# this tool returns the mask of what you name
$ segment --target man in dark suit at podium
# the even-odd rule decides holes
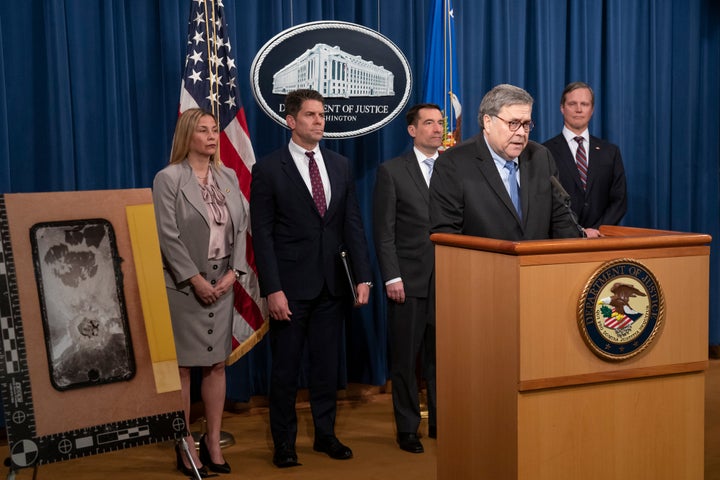
[[[336,396],[340,345],[345,314],[344,297],[351,292],[340,258],[340,248],[343,244],[349,252],[355,274],[357,306],[368,303],[371,274],[366,240],[348,159],[318,145],[324,134],[324,100],[319,92],[304,89],[288,93],[285,102],[286,121],[293,134],[288,144],[260,160],[253,168],[250,205],[253,242],[261,292],[267,299],[271,319],[269,334],[272,353],[272,366],[269,396],[270,426],[275,449],[273,463],[280,468],[298,465],[295,443],[297,434],[297,418],[295,408],[299,372],[306,343],[309,356],[309,388],[315,438],[313,449],[336,459],[350,459],[353,451],[335,437]]]
[[[428,186],[443,138],[444,124],[440,106],[433,104],[419,104],[410,108],[406,115],[408,133],[413,139],[413,150],[381,164],[378,168],[374,193],[373,222],[376,250],[388,299],[388,328],[390,349],[392,393],[398,445],[404,450],[413,453],[422,453],[424,448],[417,434],[421,419],[416,376],[416,359],[422,354],[423,371],[427,385],[429,437],[434,438],[436,433],[434,262],[434,247],[429,238],[429,199]]]
[[[441,161],[436,164],[430,184],[430,215],[432,232],[454,233],[515,241],[538,239],[578,237],[579,232],[561,198],[552,188],[550,177],[558,174],[557,168],[549,151],[541,145],[529,140],[529,133],[534,125],[531,118],[533,99],[525,90],[515,86],[504,84],[495,87],[485,95],[480,105],[478,119],[482,132],[443,153]]]
[[[597,229],[600,225],[617,225],[626,212],[627,206],[626,178],[621,154],[617,146],[589,134],[588,126],[594,110],[594,92],[588,84],[581,82],[573,82],[566,86],[562,94],[560,107],[564,120],[564,126],[561,134],[543,143],[552,153],[559,171],[559,180],[571,198],[571,206],[578,219],[578,223],[584,227],[586,235],[591,238],[601,235]]]

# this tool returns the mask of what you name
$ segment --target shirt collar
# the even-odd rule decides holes
[[[314,149],[310,150],[307,150],[297,144],[291,139],[290,140],[288,146],[291,153],[295,156],[305,157],[305,152],[310,151],[314,152],[317,157],[319,153],[319,145],[316,145]]]
[[[492,149],[484,135],[483,134],[483,138],[490,153],[495,163],[498,168],[504,168],[504,166],[508,161],[500,156]],[[509,161],[514,162],[519,168],[519,162],[517,157]]]
[[[438,157],[438,152],[436,151],[434,155],[430,156],[427,156],[417,148],[418,147],[413,146],[413,150],[417,159],[419,163],[422,163],[425,159],[430,158],[434,159],[435,161]]]
[[[584,138],[585,142],[584,141],[585,145],[589,145],[589,131],[587,128],[579,135],[576,134],[570,130],[564,125],[562,132],[562,134],[568,143],[573,142],[575,137],[580,136]]]

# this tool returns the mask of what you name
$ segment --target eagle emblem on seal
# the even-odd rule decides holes
[[[646,297],[646,294],[641,291],[633,285],[626,283],[615,283],[610,290],[613,295],[601,299],[599,303],[600,311],[605,320],[604,323],[607,328],[611,328],[617,330],[630,327],[635,321],[642,317],[643,313],[635,310],[630,306],[630,299],[639,296]]]

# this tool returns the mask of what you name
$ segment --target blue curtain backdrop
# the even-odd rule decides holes
[[[482,95],[497,83],[511,83],[527,89],[535,98],[533,139],[540,142],[560,132],[559,96],[566,82],[581,80],[591,83],[597,96],[591,132],[619,145],[626,163],[630,202],[624,225],[708,233],[714,236],[711,264],[711,298],[718,298],[720,227],[720,8],[715,0],[597,0],[454,0],[460,91],[464,112],[463,138],[478,133],[476,114]],[[0,11],[0,193],[137,188],[149,187],[156,172],[167,163],[177,112],[190,0],[33,0],[6,3]],[[224,0],[238,70],[246,74],[238,79],[257,158],[287,142],[288,134],[257,108],[249,87],[249,68],[256,51],[281,30],[312,20],[342,20],[374,28],[397,44],[410,61],[415,82],[411,103],[420,102],[430,0]],[[355,313],[347,325],[348,380],[383,385],[387,371],[385,303],[382,288],[375,288],[370,305]],[[402,116],[378,132],[353,140],[329,141],[326,145],[352,158],[369,240],[371,196],[377,164],[410,148]],[[267,390],[268,349],[265,341],[232,367],[229,398],[241,401]],[[716,304],[710,306],[710,342],[720,345],[720,321]]]

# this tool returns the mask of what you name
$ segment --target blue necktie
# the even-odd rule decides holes
[[[514,161],[506,161],[504,168],[508,170],[509,174],[509,192],[513,205],[514,205],[520,219],[522,219],[522,213],[520,201],[520,193],[519,188],[516,177],[517,165]]]
[[[431,158],[427,158],[421,162],[427,166],[428,175],[428,179],[430,179],[432,175],[435,159]]]

